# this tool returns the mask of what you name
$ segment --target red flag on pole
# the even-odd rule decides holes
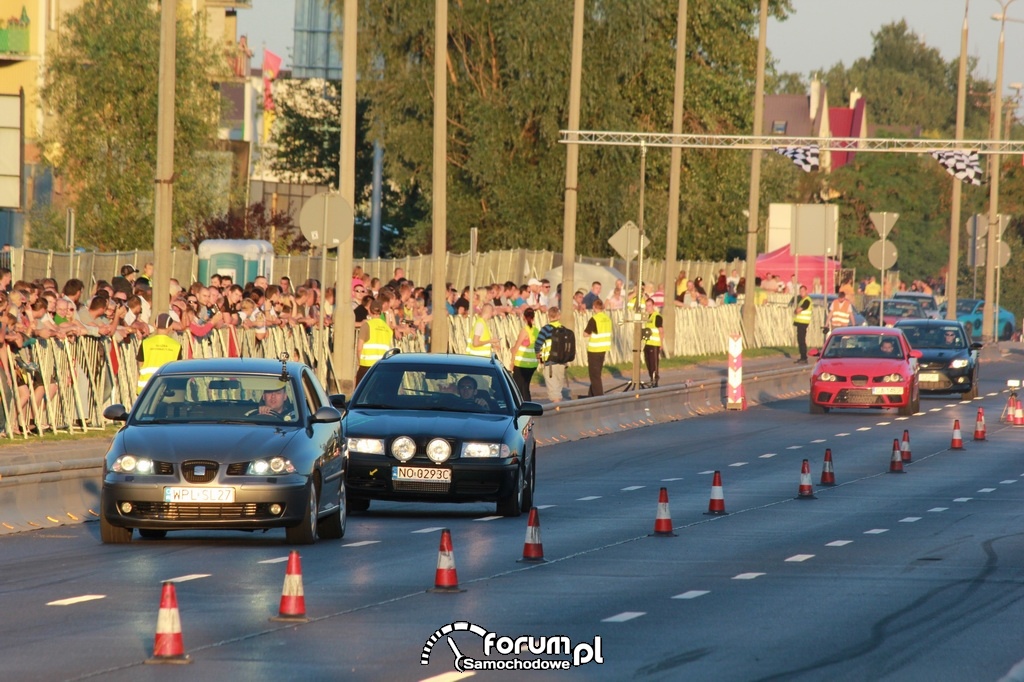
[[[282,61],[281,57],[270,51],[264,48],[262,71],[264,90],[264,110],[273,110],[273,106],[271,83],[278,77]]]

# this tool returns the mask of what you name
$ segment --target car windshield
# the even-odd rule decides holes
[[[884,314],[888,316],[905,317],[921,317],[923,314],[920,304],[916,301],[908,300],[887,300],[885,303]]]
[[[904,358],[901,346],[897,337],[890,335],[847,334],[833,334],[829,339],[823,353],[824,358],[878,358],[900,359]]]
[[[380,365],[364,378],[349,407],[353,409],[429,410],[475,413],[510,414],[512,409],[512,400],[499,376],[491,369],[469,368],[430,368]]]
[[[196,374],[186,375],[170,375],[152,377],[134,409],[132,417],[136,423],[201,422],[221,422],[284,423],[298,421],[294,388],[291,381],[282,381],[279,375]]]
[[[941,326],[905,326],[901,324],[900,326],[912,348],[927,349],[940,349],[961,350],[968,347],[967,340],[961,328],[955,325]]]
[[[977,303],[977,299],[958,299],[956,309],[958,315],[967,315],[972,313]]]

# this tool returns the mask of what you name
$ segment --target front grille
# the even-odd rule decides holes
[[[248,519],[271,519],[277,517],[269,512],[270,503],[222,504],[187,504],[156,502],[133,502],[134,509],[128,516],[132,518],[151,520],[184,521]]]
[[[867,385],[868,377],[865,375],[853,375],[851,378],[851,382],[854,386],[861,387]]]
[[[181,467],[181,472],[186,481],[196,484],[207,483],[214,480],[217,474],[218,466],[218,462],[207,460],[191,460],[183,463]]]
[[[870,390],[847,389],[838,393],[836,400],[837,403],[870,404],[875,404],[883,402],[882,396],[874,396]]]
[[[450,486],[450,481],[393,481],[393,490],[398,491],[422,492],[439,493],[445,493],[449,492]]]

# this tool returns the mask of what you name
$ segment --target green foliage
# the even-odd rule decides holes
[[[102,250],[152,248],[159,75],[159,15],[150,0],[85,0],[77,10],[67,13],[59,40],[46,57],[47,69],[41,94],[46,106],[56,114],[44,140],[45,157],[58,179],[70,189],[77,217],[77,242]],[[224,202],[218,156],[208,152],[216,131],[220,100],[209,79],[222,62],[189,12],[178,17],[176,61],[174,233],[182,236],[186,227],[212,212]]]
[[[193,249],[197,251],[201,242],[207,239],[258,239],[272,242],[277,252],[290,253],[308,250],[308,244],[293,221],[291,216],[283,212],[271,213],[263,203],[255,203],[242,212],[234,211],[211,217],[190,227],[187,231],[187,237]]]

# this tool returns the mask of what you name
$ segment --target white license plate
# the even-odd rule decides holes
[[[443,468],[410,467],[396,466],[393,469],[393,480],[400,481],[451,481],[451,470]]]
[[[235,503],[235,489],[231,488],[182,487],[164,487],[164,501],[176,503]]]
[[[940,375],[937,373],[921,373],[919,376],[919,380],[923,382],[936,382],[940,381]]]
[[[904,392],[904,387],[872,387],[872,395],[902,395]]]

